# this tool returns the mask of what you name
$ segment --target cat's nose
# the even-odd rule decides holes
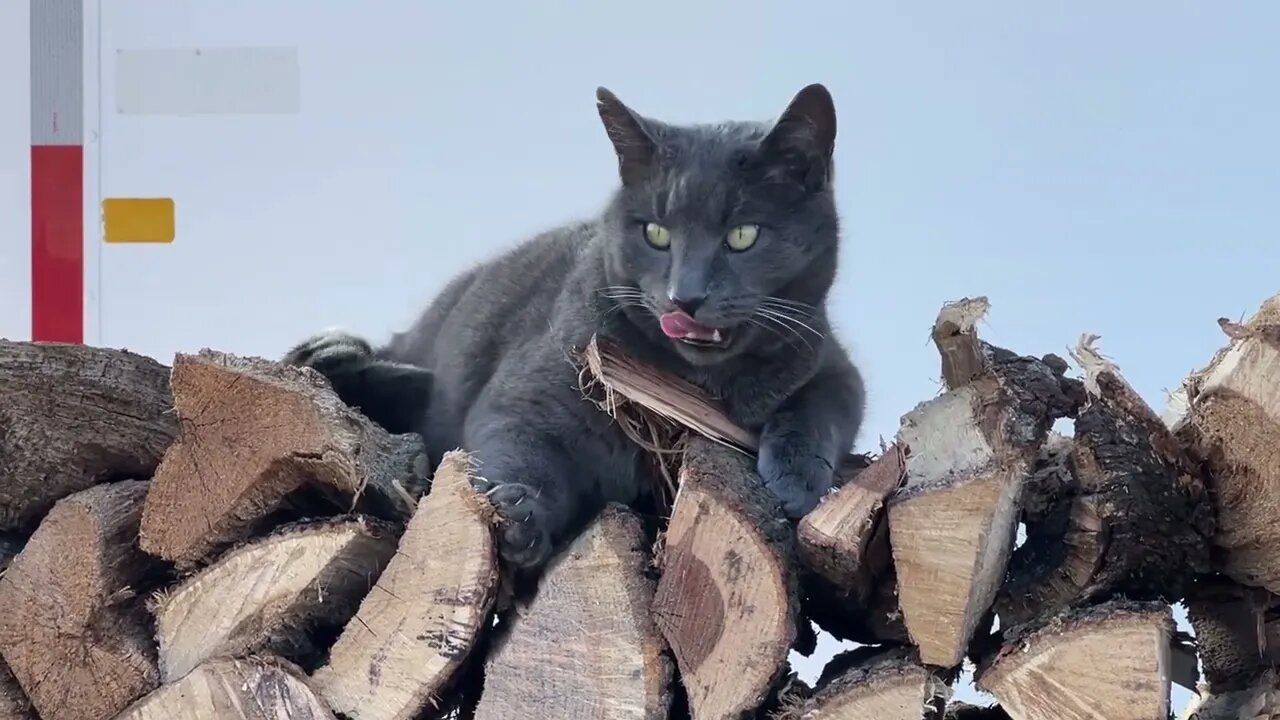
[[[692,316],[696,313],[698,309],[704,305],[707,298],[705,293],[696,294],[692,293],[683,294],[671,293],[669,298],[675,307],[689,315]]]

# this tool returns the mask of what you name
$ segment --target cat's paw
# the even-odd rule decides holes
[[[803,434],[767,426],[761,436],[757,467],[766,486],[781,502],[783,510],[788,518],[799,519],[812,510],[831,487],[834,480],[834,467],[823,458],[816,444]]]
[[[552,545],[547,526],[547,511],[535,488],[517,483],[493,484],[481,478],[476,478],[473,482],[474,486],[487,497],[494,506],[500,517],[499,536],[499,552],[505,562],[523,569],[530,569],[542,566],[550,558]]]
[[[336,371],[367,363],[373,357],[373,347],[362,338],[340,330],[329,330],[313,336],[296,345],[287,352],[282,360],[283,364],[304,367],[311,367],[327,376]]]

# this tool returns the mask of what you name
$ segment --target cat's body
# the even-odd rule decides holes
[[[831,485],[834,466],[851,447],[862,418],[862,380],[829,330],[824,303],[837,266],[837,223],[830,190],[830,148],[834,135],[834,116],[826,91],[815,85],[801,92],[776,126],[739,123],[681,129],[641,118],[603,90],[600,112],[618,153],[623,186],[599,218],[546,232],[452,280],[413,326],[376,351],[345,334],[320,336],[296,348],[286,360],[315,366],[331,377],[376,358],[422,367],[431,372],[429,404],[410,428],[422,433],[433,461],[458,446],[475,454],[484,487],[505,519],[501,550],[507,560],[521,566],[538,566],[606,501],[633,503],[652,487],[648,463],[615,422],[583,396],[573,356],[596,334],[612,339],[632,354],[677,373],[723,401],[733,420],[762,434],[759,468],[791,517],[806,512]],[[375,417],[401,418],[367,398],[367,386],[343,395]]]

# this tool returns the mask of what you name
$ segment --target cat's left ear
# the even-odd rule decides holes
[[[600,86],[597,90],[597,104],[599,114],[617,155],[620,178],[624,184],[633,184],[648,176],[652,168],[657,152],[657,144],[645,126],[644,120],[606,88]]]
[[[761,144],[762,151],[776,170],[783,172],[793,180],[802,183],[808,190],[819,190],[831,180],[833,154],[837,125],[834,102],[827,88],[821,84],[811,84],[800,90],[791,101]]]

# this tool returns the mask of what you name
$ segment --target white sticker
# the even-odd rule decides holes
[[[123,49],[116,52],[115,108],[119,114],[147,115],[260,114],[297,114],[300,109],[300,66],[297,48],[253,47],[220,48]]]

